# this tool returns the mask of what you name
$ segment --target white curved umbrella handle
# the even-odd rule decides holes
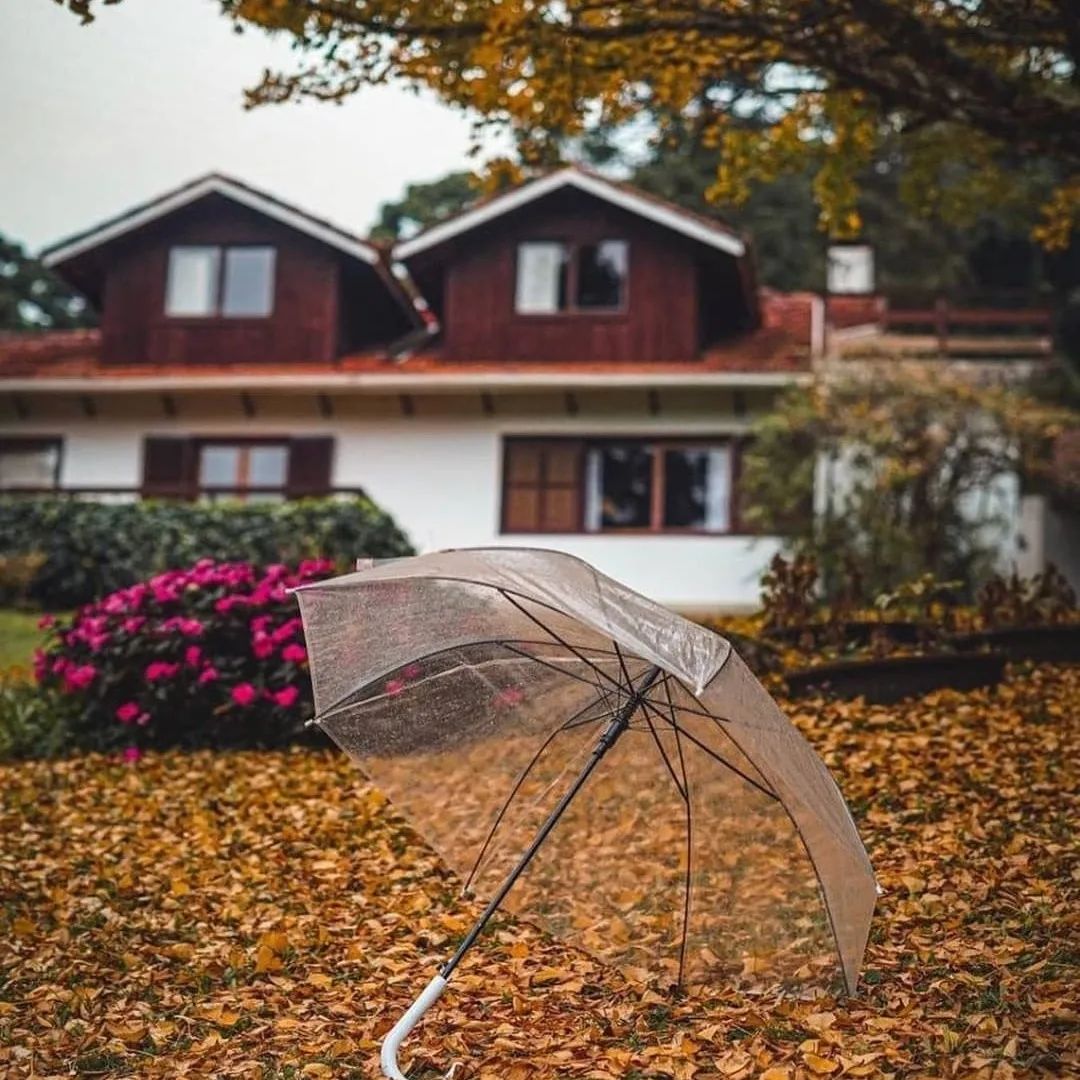
[[[447,980],[441,975],[436,975],[385,1037],[382,1044],[380,1061],[383,1075],[391,1080],[408,1080],[400,1070],[397,1063],[397,1055],[400,1045],[420,1021],[429,1008],[438,1000],[447,984]]]

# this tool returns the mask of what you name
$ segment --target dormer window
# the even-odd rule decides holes
[[[625,306],[628,271],[628,246],[627,241],[614,239],[579,245],[556,241],[529,241],[518,245],[515,309],[518,314],[536,315],[575,311],[587,312],[621,311]]]
[[[275,249],[267,246],[177,246],[170,249],[164,313],[171,317],[203,318],[216,316],[247,318],[269,317],[273,309]]]

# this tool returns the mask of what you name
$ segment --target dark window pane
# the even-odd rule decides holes
[[[240,317],[266,317],[272,313],[273,304],[275,251],[270,247],[237,247],[226,250],[222,305],[222,313],[227,316]]]
[[[664,526],[675,528],[698,528],[726,532],[730,527],[730,450],[723,446],[709,448],[671,448],[664,451]]]
[[[652,448],[643,444],[608,444],[590,450],[588,466],[588,502],[586,516],[587,526],[592,529],[644,528],[650,527],[652,488]]]
[[[625,241],[612,240],[580,247],[578,257],[577,294],[577,306],[583,308],[617,309],[623,305],[628,266],[628,246]]]

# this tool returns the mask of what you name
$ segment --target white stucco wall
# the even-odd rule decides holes
[[[639,407],[624,411],[610,395],[605,402],[574,416],[547,411],[536,401],[497,417],[485,415],[477,404],[417,401],[415,415],[405,417],[394,404],[355,403],[336,409],[333,418],[313,417],[310,402],[291,406],[279,398],[251,419],[231,410],[226,418],[184,408],[177,418],[109,416],[65,418],[61,424],[44,419],[0,423],[0,435],[63,434],[65,442],[61,468],[61,486],[138,486],[141,480],[143,439],[148,435],[332,435],[335,439],[334,486],[360,486],[405,529],[418,549],[495,545],[552,547],[576,554],[641,592],[685,612],[748,610],[757,605],[759,577],[780,543],[774,538],[685,535],[501,535],[499,531],[501,480],[501,438],[506,434],[656,435],[677,436],[734,434],[746,430],[751,420],[717,408],[715,400],[653,417]]]

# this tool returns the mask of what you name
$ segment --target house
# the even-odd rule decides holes
[[[740,454],[750,425],[787,385],[810,378],[811,354],[823,331],[817,299],[769,296],[756,287],[749,241],[725,226],[572,167],[489,199],[387,251],[234,179],[212,174],[54,245],[43,258],[98,309],[101,328],[0,341],[0,488],[56,489],[87,497],[277,498],[364,490],[395,517],[420,549],[494,544],[556,547],[575,553],[658,599],[689,612],[754,605],[760,574],[780,540],[750,533],[739,511]]]

